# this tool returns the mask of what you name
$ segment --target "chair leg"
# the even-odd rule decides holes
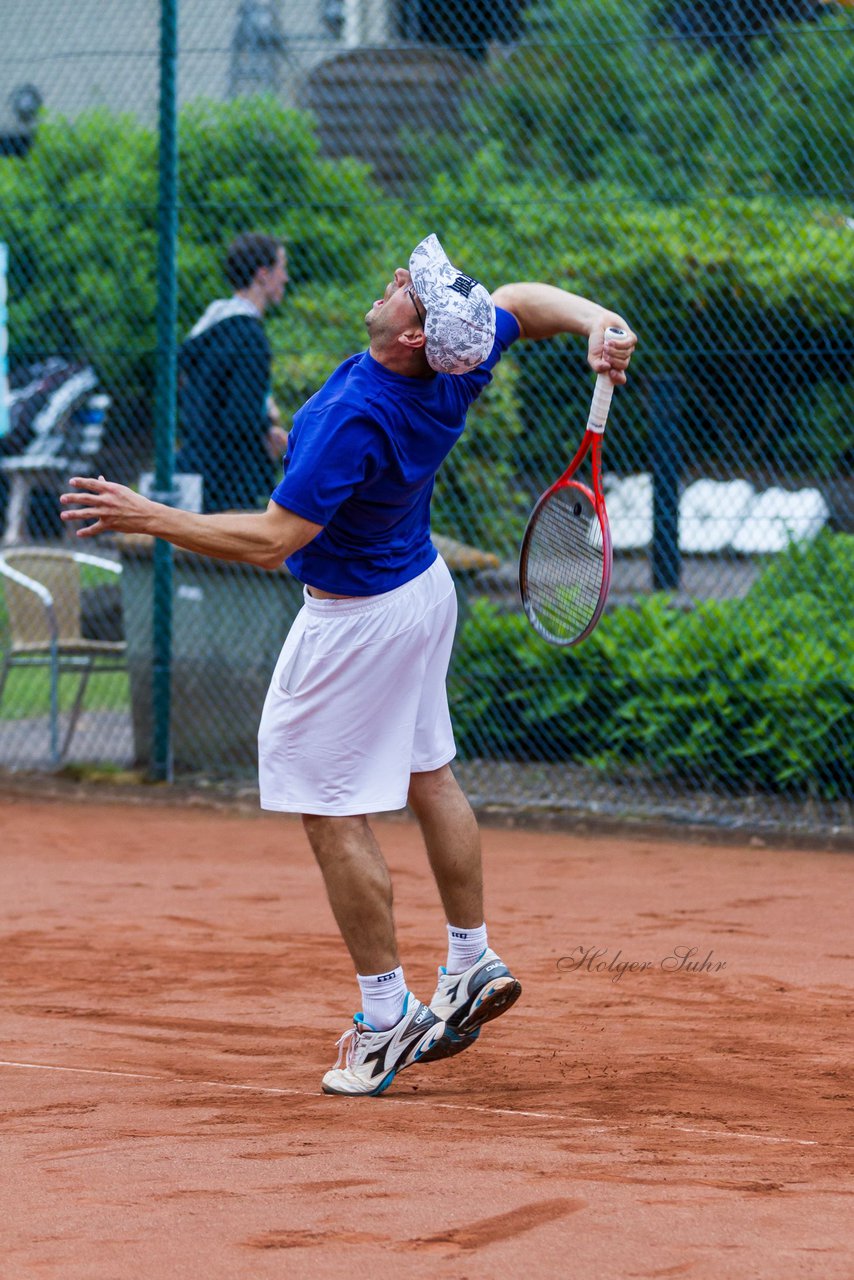
[[[72,739],[82,704],[89,677],[94,665],[94,659],[90,658],[87,665],[83,668],[71,712],[68,726],[60,754],[60,760],[64,760]]]
[[[5,527],[2,539],[2,546],[12,546],[26,542],[26,528],[31,486],[30,482],[20,474],[16,474],[12,477],[7,502]]]

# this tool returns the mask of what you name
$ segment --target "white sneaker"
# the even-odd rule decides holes
[[[437,987],[430,1004],[431,1011],[446,1024],[446,1039],[457,1043],[456,1053],[474,1043],[483,1024],[501,1015],[513,1005],[521,993],[521,985],[493,950],[487,948],[472,966],[460,974],[449,974],[444,967],[440,967]]]
[[[385,1031],[376,1031],[366,1022],[362,1013],[354,1015],[354,1024],[338,1041],[339,1055],[335,1067],[325,1073],[321,1089],[328,1094],[355,1096],[377,1096],[386,1090],[398,1072],[417,1062],[445,1056],[444,1047],[437,1053],[437,1045],[444,1040],[445,1023],[408,991],[401,1019],[395,1026]]]

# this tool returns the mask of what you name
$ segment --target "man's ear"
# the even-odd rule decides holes
[[[397,340],[409,350],[417,350],[423,348],[426,344],[426,336],[423,329],[414,327],[405,331],[399,335]]]

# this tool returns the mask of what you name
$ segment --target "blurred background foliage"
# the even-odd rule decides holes
[[[459,171],[432,172],[427,189],[395,198],[374,188],[367,165],[321,157],[310,116],[265,99],[193,104],[181,116],[180,333],[188,331],[209,298],[223,293],[222,245],[248,223],[287,238],[291,284],[285,306],[268,324],[275,355],[274,390],[286,414],[294,411],[339,362],[364,343],[363,315],[421,235],[436,229],[457,259],[493,286],[518,277],[545,279],[618,308],[643,336],[635,367],[638,380],[664,369],[690,371],[692,418],[688,464],[700,468],[739,451],[743,422],[754,423],[749,461],[758,471],[784,456],[791,467],[826,475],[852,465],[852,440],[839,400],[851,403],[853,231],[841,209],[775,194],[719,196],[712,205],[703,181],[678,203],[649,198],[647,187],[598,175],[583,186],[558,169],[548,179],[511,164],[505,143],[489,142]],[[48,330],[58,351],[91,359],[112,391],[125,442],[124,471],[130,475],[150,449],[154,367],[156,139],[133,119],[96,111],[76,119],[44,122],[29,156],[0,164],[0,200],[6,212],[15,312],[9,360],[23,363],[41,353]],[[505,464],[518,454],[513,441],[524,431],[525,467],[535,489],[565,445],[566,423],[579,420],[588,394],[582,346],[575,340],[517,349],[505,389],[476,422]],[[646,398],[638,393],[620,403],[620,431],[609,438],[609,465],[618,471],[646,463],[650,431]],[[485,522],[462,511],[457,535],[476,540],[495,535]],[[825,427],[818,450],[808,444],[807,418],[817,411]],[[498,84],[497,101],[509,103],[512,86]]]
[[[854,468],[854,210],[851,203],[854,150],[854,7],[797,0],[544,0],[496,7],[453,43],[454,24],[421,23],[416,34],[454,57],[455,119],[406,116],[402,100],[383,102],[374,152],[392,136],[407,164],[391,182],[368,146],[332,149],[322,116],[271,93],[190,101],[180,113],[179,342],[212,298],[228,294],[221,259],[232,236],[251,228],[287,238],[290,282],[284,305],[265,321],[274,353],[273,390],[286,420],[365,339],[363,316],[420,237],[435,230],[453,258],[492,287],[514,279],[543,279],[618,309],[641,335],[628,392],[617,395],[605,458],[612,475],[650,469],[657,447],[649,390],[660,374],[676,374],[682,383],[682,479],[746,477],[758,485],[851,485]],[[460,640],[454,687],[464,754],[559,761],[583,755],[604,770],[638,769],[691,782],[839,796],[850,783],[851,672],[851,537],[827,532],[810,550],[792,549],[770,566],[744,600],[713,599],[686,613],[661,596],[610,612],[590,639],[570,655],[542,647],[506,596],[475,602]],[[10,250],[11,369],[53,352],[93,363],[113,401],[104,468],[132,484],[152,459],[155,358],[157,135],[139,116],[100,108],[69,116],[42,114],[27,153],[0,161],[2,236]],[[518,346],[508,355],[436,486],[434,528],[513,562],[531,498],[562,469],[590,398],[584,344],[574,339]],[[402,67],[412,45],[358,51],[380,73]]]

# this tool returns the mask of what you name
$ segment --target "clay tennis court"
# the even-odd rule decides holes
[[[272,815],[174,804],[76,802],[0,796],[2,953],[2,1276],[100,1280],[140,1277],[393,1276],[516,1277],[844,1278],[854,1273],[849,1133],[850,1100],[851,858],[844,853],[511,830],[484,831],[491,940],[524,983],[523,999],[460,1058],[406,1071],[379,1100],[322,1097],[318,1086],[356,1002],[356,988],[299,821]],[[376,824],[395,876],[399,930],[409,984],[428,999],[443,952],[444,924],[413,825],[395,819]]]

